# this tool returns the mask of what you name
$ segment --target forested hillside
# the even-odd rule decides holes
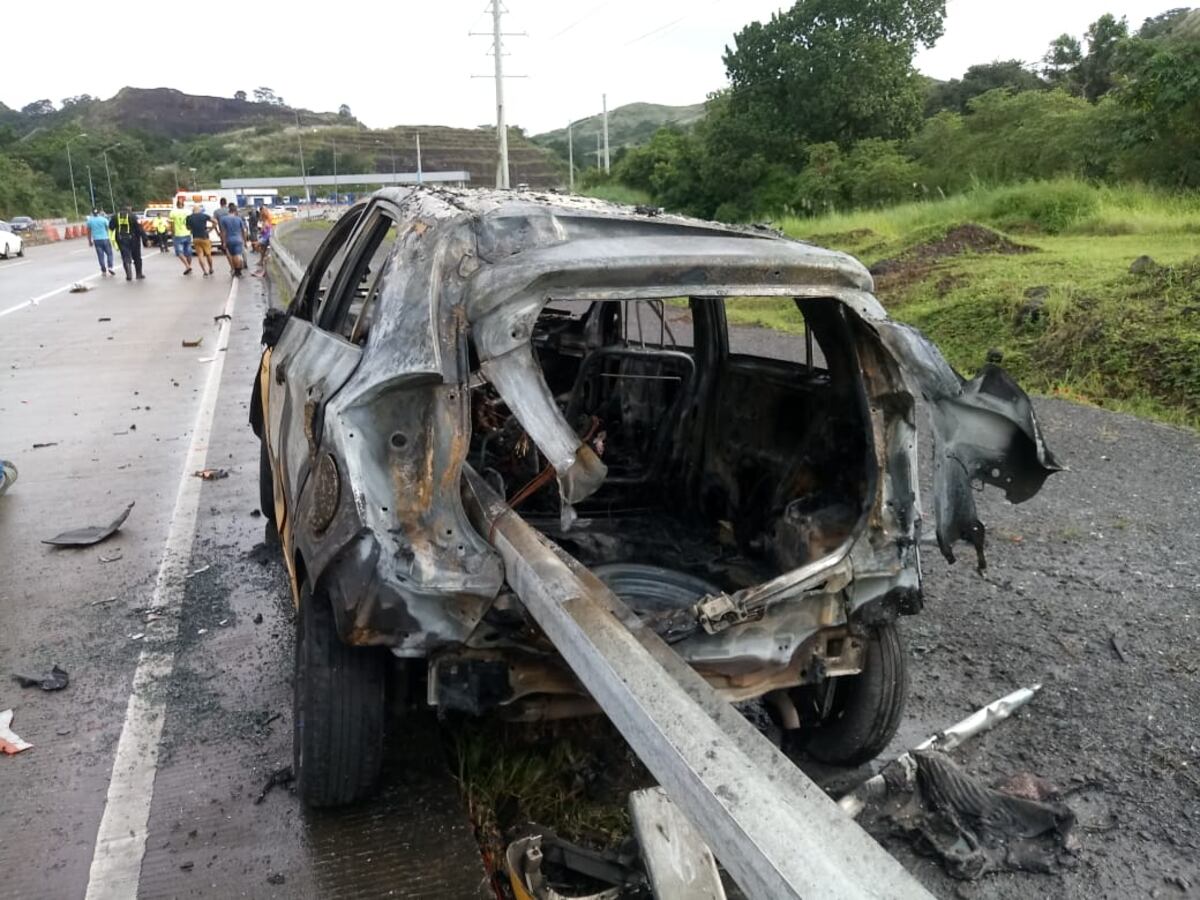
[[[948,195],[977,185],[1066,176],[1109,183],[1144,182],[1179,189],[1200,188],[1200,10],[1174,9],[1135,25],[1109,14],[1099,18],[1081,35],[1050,36],[1043,60],[982,61],[949,83],[930,82],[915,71],[912,60],[919,47],[932,45],[942,34],[945,6],[943,0],[800,0],[789,9],[740,30],[724,57],[730,84],[708,100],[706,116],[692,128],[664,127],[645,145],[622,153],[613,173],[615,181],[647,193],[660,205],[708,217],[744,219],[786,212],[804,215]]]

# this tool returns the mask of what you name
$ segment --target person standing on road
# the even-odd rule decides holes
[[[261,210],[258,246],[260,257],[261,273],[265,273],[267,257],[270,249],[270,245],[274,230],[274,220],[273,215],[265,205]]]
[[[109,226],[115,233],[127,281],[132,280],[131,261],[138,280],[143,279],[141,247],[141,226],[136,214],[132,213],[130,206],[124,205],[120,212],[110,218]]]
[[[89,246],[95,249],[102,276],[116,276],[112,266],[114,261],[112,244],[109,238],[109,219],[103,215],[100,209],[96,208],[86,220],[88,231]]]
[[[190,275],[192,271],[192,259],[191,236],[187,224],[189,215],[182,197],[177,197],[175,208],[171,210],[170,215],[173,237],[174,252],[184,266],[183,275]]]
[[[170,223],[168,217],[160,213],[155,219],[154,226],[154,231],[156,240],[160,253],[165,253],[169,252],[168,242],[170,227]]]
[[[203,210],[202,205],[196,204],[193,208],[192,214],[187,217],[186,223],[192,238],[192,245],[204,277],[212,276],[213,272],[212,246],[209,234],[209,228],[212,220]]]
[[[259,228],[260,214],[258,205],[256,204],[251,206],[247,217],[249,240],[252,245],[258,241],[259,237]]]
[[[245,223],[237,213],[237,209],[235,203],[230,203],[225,216],[221,220],[222,231],[225,251],[230,260],[233,277],[242,277],[242,270],[245,265],[245,240],[246,228]]]

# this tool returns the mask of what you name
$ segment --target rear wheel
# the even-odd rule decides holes
[[[883,751],[894,736],[902,718],[908,685],[906,658],[898,630],[893,623],[871,628],[867,633],[863,670],[858,674],[827,679],[819,685],[808,685],[793,689],[790,694],[801,718],[801,729],[794,733],[795,744],[816,760],[833,765],[856,766],[873,759]]]
[[[345,645],[336,632],[331,605],[325,593],[304,588],[297,616],[294,685],[294,770],[298,792],[305,803],[316,808],[346,805],[367,796],[375,788],[382,764],[388,654],[378,648],[361,648]]]

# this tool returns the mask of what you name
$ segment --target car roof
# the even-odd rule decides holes
[[[649,254],[663,262],[692,260],[704,263],[710,276],[739,275],[738,283],[778,284],[782,295],[790,276],[809,286],[821,286],[870,293],[874,283],[866,268],[852,256],[791,238],[767,226],[728,225],[672,214],[653,207],[623,205],[593,198],[547,192],[424,187],[386,188],[371,196],[388,200],[400,208],[403,226],[420,220],[424,229],[446,230],[469,223],[475,234],[480,261],[499,268],[533,263],[536,256],[545,257],[547,263],[568,263],[575,270],[591,265],[607,268],[634,265]]]

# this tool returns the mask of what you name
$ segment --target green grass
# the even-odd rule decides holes
[[[1005,365],[1029,391],[1063,396],[1191,427],[1200,427],[1200,197],[1129,187],[1092,187],[1076,181],[1059,181],[975,191],[940,201],[907,204],[890,209],[837,214],[816,219],[787,219],[779,224],[791,235],[855,254],[867,264],[894,258],[960,224],[972,222],[1005,229],[1014,241],[1036,248],[1037,252],[1017,255],[968,254],[940,259],[877,279],[877,293],[894,317],[923,329],[939,346],[953,366],[967,374],[979,368],[991,348],[1002,350]],[[730,320],[791,331],[801,330],[800,320],[788,302],[734,301]],[[1130,263],[1141,255],[1150,255],[1163,269],[1151,274],[1131,275]],[[1030,307],[1027,291],[1044,288],[1044,303],[1035,321],[1021,314]]]
[[[580,194],[604,200],[631,205],[655,205],[650,197],[646,192],[631,188],[615,182],[610,182],[581,189]]]

